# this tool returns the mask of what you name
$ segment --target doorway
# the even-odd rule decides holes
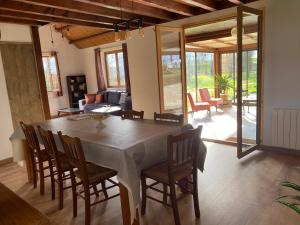
[[[184,113],[188,122],[194,126],[203,125],[202,137],[204,140],[237,145],[239,158],[256,149],[260,142],[261,136],[260,132],[261,122],[261,89],[262,81],[261,77],[262,31],[262,11],[242,6],[238,6],[236,14],[221,20],[184,28],[184,38],[182,38],[182,28],[166,28],[159,26],[156,33],[157,37],[161,112]],[[171,76],[175,82],[177,89],[170,86]]]

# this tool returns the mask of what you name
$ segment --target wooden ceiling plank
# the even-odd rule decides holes
[[[218,39],[213,40],[218,43],[219,43],[231,46],[236,46],[236,44],[232,44],[232,43],[220,40]]]
[[[210,11],[215,11],[217,10],[216,3],[214,0],[181,0],[178,2],[181,2],[186,4],[191,5],[202,8],[203,9]]]
[[[118,1],[120,0],[108,0],[110,1],[104,0],[74,0],[83,3],[85,3],[103,7],[111,9],[118,10],[122,9],[122,11],[130,13],[132,13],[144,16],[153,16],[151,17],[155,16],[161,19],[169,20],[168,21],[176,18],[176,15],[171,13],[168,11],[162,9],[158,9],[154,7],[134,2],[135,1],[124,0]]]
[[[149,6],[165,10],[179,14],[185,16],[191,16],[199,14],[195,8],[196,7],[194,7],[177,2],[170,0],[133,0],[134,2],[142,4],[146,6]]]
[[[102,32],[94,34],[80,38],[74,40],[70,40],[69,43],[71,44],[75,43],[89,39],[102,35],[112,32],[110,33],[114,33],[111,31],[105,31],[107,32]]]
[[[237,5],[242,4],[244,3],[240,0],[226,0]]]
[[[17,13],[12,11],[0,9],[0,15],[4,17],[16,18],[20,18],[33,20],[47,22],[53,22],[69,24],[86,26],[97,27],[107,29],[113,29],[113,27],[114,26],[105,24],[97,23],[82,21],[75,21],[71,19],[63,18],[59,18],[41,15],[29,14],[31,13],[17,12]]]
[[[13,0],[15,1],[32,4],[35,5],[40,5],[52,8],[56,8],[74,12],[87,13],[93,15],[103,16],[111,18],[120,19],[121,19],[121,15],[120,11],[107,8],[93,5],[80,2],[72,0]],[[151,17],[143,17],[144,19],[144,23],[147,24],[155,24],[159,23],[158,18],[154,13]],[[135,14],[124,12],[122,14],[122,19],[130,19],[133,17],[138,17],[140,16]],[[170,21],[174,18],[169,18]],[[165,18],[164,21],[166,20]]]
[[[27,19],[23,19],[15,18],[3,17],[1,14],[0,16],[0,22],[11,23],[16,24],[33,25],[42,26],[47,24],[48,23],[33,20]]]
[[[21,12],[30,13],[38,15],[46,15],[61,18],[67,18],[81,21],[94,22],[99,22],[105,24],[112,24],[118,22],[118,20],[117,19],[109,18],[101,16],[91,15],[83,13],[73,12],[60,9],[56,9],[38,5],[34,5],[20,2],[4,0],[3,0],[1,1],[0,2],[0,9],[4,9],[13,11],[17,12]]]

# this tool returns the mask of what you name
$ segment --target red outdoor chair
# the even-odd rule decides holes
[[[210,104],[207,102],[205,102],[195,103],[191,94],[189,93],[187,93],[189,101],[190,101],[190,103],[192,110],[192,116],[193,116],[195,111],[196,112],[203,110],[207,110],[210,116]]]
[[[216,108],[216,112],[218,107],[219,106],[223,104],[223,102],[222,98],[211,98],[209,92],[207,88],[201,88],[200,90],[199,88],[199,92],[201,97],[202,102],[208,102],[211,106],[215,106]]]

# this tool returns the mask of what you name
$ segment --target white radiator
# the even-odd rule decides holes
[[[300,109],[274,109],[272,112],[272,145],[275,146],[282,147],[290,149],[295,149],[300,150]]]

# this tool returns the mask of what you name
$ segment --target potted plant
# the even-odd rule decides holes
[[[283,195],[285,196],[281,196],[275,200],[277,201],[277,202],[284,205],[289,208],[293,210],[298,214],[300,215],[300,196],[298,195]],[[293,190],[300,192],[300,185],[286,181],[284,181],[280,183],[281,186],[286,187]]]
[[[228,101],[229,97],[228,96],[228,92],[227,94],[228,89],[232,87],[232,79],[227,75],[218,74],[216,78],[217,84],[217,86],[219,90],[220,96],[223,100],[224,101]]]

